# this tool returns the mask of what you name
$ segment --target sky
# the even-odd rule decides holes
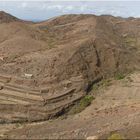
[[[61,15],[68,14],[93,14],[98,15],[107,14],[115,16],[128,17],[140,17],[140,1],[98,1],[90,1],[84,0],[80,1],[63,1],[59,0],[55,1],[51,0],[52,1],[46,1],[42,0],[38,1],[29,1],[25,0],[15,1],[5,1],[0,0],[0,11],[4,11],[9,13],[21,19],[28,20],[36,21],[40,21],[47,20],[47,19]]]

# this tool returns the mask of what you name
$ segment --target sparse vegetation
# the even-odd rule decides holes
[[[69,112],[69,114],[75,114],[80,112],[85,109],[85,108],[91,104],[92,100],[96,99],[94,97],[90,95],[87,95],[83,98],[77,103],[73,106]]]
[[[107,87],[111,85],[111,79],[104,79],[98,83],[93,85],[92,90],[93,91],[97,91],[100,87],[104,88],[102,87]]]
[[[125,47],[132,46],[130,47],[135,47],[136,45],[136,41],[137,43],[136,37],[128,37],[128,36],[124,38],[124,43]]]
[[[42,139],[65,138],[98,139],[102,137],[110,140],[115,139],[123,139],[123,135],[127,137],[137,136],[139,128],[139,103],[140,79],[140,72],[136,73],[128,78],[129,71],[136,71],[140,66],[140,44],[139,27],[140,21],[136,19],[113,17],[108,15],[104,16],[99,16],[88,14],[79,14],[66,15],[53,18],[46,21],[36,23],[15,19],[11,16],[0,12],[0,88],[0,137],[7,139],[34,139],[32,138]],[[123,130],[120,134],[116,132]],[[2,135],[4,133],[7,137]]]
[[[125,75],[122,73],[117,73],[115,76],[116,81],[117,80],[121,80],[125,78]]]
[[[126,37],[125,40],[126,43],[136,42],[136,38],[134,37]]]
[[[102,80],[101,84],[103,87],[107,87],[111,85],[111,80],[109,79],[106,79]]]
[[[108,140],[124,140],[124,137],[117,133],[116,133],[112,134],[112,135],[108,137]]]
[[[94,84],[92,87],[93,92],[94,91],[98,90],[100,85],[98,84]]]

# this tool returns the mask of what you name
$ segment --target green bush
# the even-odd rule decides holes
[[[93,96],[89,95],[86,95],[85,97],[80,100],[80,106],[86,107],[90,105],[93,99],[94,99]]]
[[[100,85],[98,84],[94,84],[92,87],[92,91],[95,91],[99,89]]]
[[[115,133],[113,134],[107,138],[109,139],[107,140],[124,140],[124,137],[119,134]]]
[[[94,97],[90,95],[86,95],[85,97],[81,99],[78,103],[73,106],[69,112],[69,114],[75,114],[80,112],[86,108],[88,106],[89,106],[94,98]]]

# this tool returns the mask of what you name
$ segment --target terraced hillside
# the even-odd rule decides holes
[[[45,96],[44,95],[44,90],[31,89],[29,88],[13,84],[10,83],[11,79],[10,77],[0,76],[1,87],[0,90],[0,108],[1,112],[0,117],[0,123],[11,123],[24,122],[28,122],[46,120],[57,115],[57,114],[62,112],[65,109],[71,105],[76,101],[83,97],[83,94],[79,93],[74,94],[75,90],[75,88],[67,89],[69,90],[64,90],[62,93]]]
[[[90,94],[94,95],[95,99],[91,104],[91,105],[81,112],[77,114],[71,115],[64,117],[62,117],[49,121],[38,122],[22,124],[23,123],[11,124],[6,124],[0,125],[0,137],[7,139],[7,138],[12,139],[94,139],[92,138],[99,139],[106,139],[114,134],[122,138],[129,139],[139,139],[140,137],[140,91],[140,72],[138,71],[120,80],[114,80],[108,81],[109,83],[105,86],[101,86],[97,89],[93,89]]]
[[[62,113],[62,112],[76,101],[88,94],[92,86],[93,85],[103,79],[119,74],[127,73],[139,69],[140,63],[140,41],[139,43],[140,35],[140,27],[139,29],[140,19],[128,18],[125,19],[117,17],[109,16],[81,15],[66,15],[38,23],[27,22],[16,18],[4,12],[0,12],[0,86],[0,108],[2,113],[0,115],[1,123],[35,121],[45,120]]]

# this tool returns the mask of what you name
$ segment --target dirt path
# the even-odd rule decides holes
[[[34,139],[45,138],[57,139],[64,138],[86,138],[90,136],[97,136],[101,137],[112,132],[116,132],[119,133],[126,138],[140,138],[140,73],[137,72],[129,76],[122,80],[116,81],[111,86],[101,89],[96,96],[96,98],[89,107],[80,113],[73,116],[69,116],[66,118],[62,118],[62,117],[57,119],[39,123],[26,124],[22,125],[20,124],[18,125],[0,126],[0,135],[3,136],[3,135],[9,138],[18,138],[16,139],[23,138],[21,139],[30,138]]]

